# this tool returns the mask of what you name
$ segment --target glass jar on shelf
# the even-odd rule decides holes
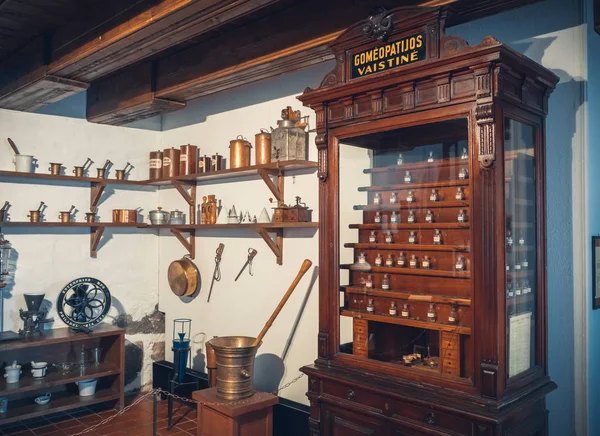
[[[392,267],[394,266],[394,262],[392,254],[388,254],[386,259],[385,262],[385,266],[388,267]]]
[[[463,223],[466,222],[466,215],[463,209],[460,209],[458,214],[457,219],[459,223]]]
[[[390,223],[395,224],[401,223],[400,222],[400,215],[398,214],[394,211],[392,211],[392,213],[390,217]]]
[[[434,218],[433,214],[431,210],[427,210],[425,218],[425,221],[428,223],[432,223],[434,222]]]
[[[369,238],[369,242],[372,243],[376,243],[377,239],[376,233],[373,229],[370,233]]]
[[[388,274],[386,273],[383,278],[382,281],[382,289],[385,290],[389,290],[390,288],[390,279]]]
[[[373,281],[372,276],[373,275],[369,274],[365,282],[365,287],[368,288],[373,288]]]
[[[377,255],[375,259],[375,265],[378,266],[382,266],[383,262],[383,259],[380,253],[377,253]]]
[[[394,316],[398,315],[397,314],[397,307],[395,302],[393,300],[390,304],[389,313],[389,315]]]
[[[435,305],[434,303],[430,303],[428,308],[427,315],[427,320],[431,322],[435,322],[436,320],[436,310]]]
[[[399,153],[399,154],[397,158],[397,165],[403,165],[404,163],[404,161],[402,153]]]
[[[409,305],[408,303],[404,303],[401,311],[401,315],[403,318],[407,318],[410,316]]]
[[[434,160],[435,160],[433,151],[429,151],[428,158],[427,157],[427,162],[430,163],[434,162]]]
[[[512,248],[513,246],[513,239],[511,230],[507,230],[506,233],[506,245],[508,248]]]
[[[381,214],[379,211],[377,211],[374,218],[374,223],[378,224],[382,223],[382,219]]]
[[[439,229],[435,229],[434,231],[433,240],[433,244],[436,245],[441,245],[442,243],[442,237],[441,233]]]
[[[397,204],[398,202],[398,196],[396,192],[392,192],[390,196],[390,204]]]
[[[425,255],[423,258],[422,263],[422,268],[425,269],[429,269],[431,268],[431,264],[429,256]]]
[[[379,205],[383,204],[382,196],[381,193],[377,192],[374,197],[373,200],[373,204],[375,205]]]
[[[466,147],[463,147],[462,150],[461,156],[461,160],[467,160],[468,158],[468,151]]]
[[[358,261],[357,262],[359,266],[363,266],[367,265],[367,263],[366,256],[364,252],[361,252],[358,257]]]
[[[455,195],[455,199],[459,201],[461,201],[465,199],[464,192],[462,187],[457,187],[457,191]]]
[[[389,244],[393,243],[393,240],[391,231],[387,230],[385,236],[385,243]]]
[[[458,176],[460,180],[464,180],[468,179],[468,170],[465,168],[461,168],[458,174]]]
[[[521,234],[518,241],[519,246],[524,246],[525,244],[525,239],[523,235],[524,234]]]
[[[455,265],[456,272],[457,271],[465,271],[466,267],[465,265],[465,261],[464,257],[459,255],[457,258]]]
[[[452,324],[457,324],[458,322],[458,306],[455,304],[453,304],[450,312],[448,318],[448,322]]]
[[[408,203],[412,203],[415,202],[415,198],[414,194],[412,190],[409,190],[407,194],[406,200]]]
[[[404,252],[400,252],[397,261],[397,266],[400,267],[405,267],[406,265],[406,259],[405,254]]]
[[[431,202],[437,202],[439,198],[438,194],[436,189],[432,189],[432,191],[429,198]]]
[[[410,231],[409,237],[408,240],[409,244],[416,244],[417,241],[416,236],[416,232],[414,231]]]
[[[408,216],[407,218],[407,222],[412,224],[415,223],[416,223],[416,218],[414,210],[409,210]]]
[[[413,254],[410,259],[409,263],[409,267],[412,268],[417,268],[418,266],[418,258]]]
[[[406,172],[405,170],[404,183],[410,184],[408,183],[412,183],[412,176],[410,172],[410,171],[407,170]]]
[[[374,313],[375,309],[374,307],[374,303],[373,299],[368,299],[368,303],[366,309],[368,313]]]

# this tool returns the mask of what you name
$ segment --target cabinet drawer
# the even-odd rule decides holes
[[[363,407],[367,407],[372,409],[372,411],[383,414],[385,410],[389,410],[389,406],[384,397],[359,389],[349,385],[340,384],[328,381],[323,381],[323,392],[325,393],[343,400],[347,403],[355,403]]]
[[[440,357],[443,360],[449,359],[450,360],[459,360],[460,356],[459,350],[455,348],[453,349],[448,349],[442,350]]]
[[[466,435],[471,435],[471,422],[465,419],[438,411],[431,408],[418,406],[403,402],[397,402],[395,412],[393,418],[400,421],[407,420],[423,425],[423,429],[428,429],[442,432],[446,431],[452,434]]]

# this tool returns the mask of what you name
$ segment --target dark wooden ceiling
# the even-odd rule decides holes
[[[185,102],[198,97],[326,61],[333,57],[326,46],[348,26],[365,18],[375,5],[391,8],[401,6],[445,6],[448,11],[447,25],[453,25],[541,0],[354,0],[24,0],[0,0],[0,108],[30,111],[88,89],[88,119],[95,122],[124,124],[134,120],[185,107]]]

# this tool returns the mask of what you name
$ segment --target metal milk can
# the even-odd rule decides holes
[[[289,105],[286,109],[282,110],[282,120],[277,121],[278,127],[272,130],[271,161],[304,160],[308,160],[308,150],[307,146],[308,140],[308,134],[305,129],[307,123],[301,122],[301,111],[293,111]]]

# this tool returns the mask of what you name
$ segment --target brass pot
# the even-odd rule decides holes
[[[106,175],[106,168],[97,168],[97,178],[102,179],[104,179]]]
[[[62,163],[50,163],[50,167],[49,169],[51,173],[51,175],[60,175],[60,174],[62,170]]]
[[[255,135],[255,164],[258,165],[271,163],[271,133],[265,129],[261,129],[260,133]]]
[[[251,158],[251,153],[252,145],[245,139],[240,135],[234,140],[230,141],[230,168],[241,168],[245,167],[250,166]]]
[[[86,222],[90,223],[94,223],[96,220],[96,213],[94,212],[87,212],[89,213],[85,213],[86,217]]]
[[[40,222],[41,216],[41,211],[39,210],[31,210],[29,215],[26,215],[30,218],[30,222],[34,222],[35,223]]]
[[[115,176],[117,180],[125,180],[125,170],[121,170],[117,169],[119,170],[115,170],[116,174]]]
[[[194,262],[193,262],[188,254],[181,259],[174,261],[171,263],[168,269],[168,280],[170,288],[174,294],[181,297],[194,295],[199,287],[200,283],[200,273]]]
[[[84,167],[76,166],[75,165],[73,172],[75,175],[75,177],[80,177],[78,178],[84,177]]]
[[[70,222],[71,218],[71,212],[67,211],[61,211],[59,217],[59,218],[62,223],[66,223]]]
[[[138,213],[137,209],[132,210],[122,209],[113,209],[113,223],[132,224],[137,223],[138,219]]]
[[[209,341],[216,355],[217,369],[217,396],[222,399],[229,400],[238,400],[250,397],[254,394],[253,385],[253,376],[255,357],[258,350],[262,342],[255,346],[252,345],[256,338],[240,336],[232,336],[215,338]]]

